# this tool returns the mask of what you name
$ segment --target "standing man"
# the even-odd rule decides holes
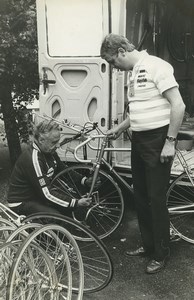
[[[128,71],[128,84],[129,118],[120,123],[117,127],[108,131],[108,134],[117,138],[125,130],[130,127],[132,131],[132,146],[131,161],[134,192],[139,226],[142,238],[143,246],[133,251],[127,251],[126,255],[130,256],[151,255],[152,258],[146,267],[146,272],[152,274],[160,271],[165,265],[166,259],[170,254],[169,242],[170,238],[170,224],[167,206],[166,205],[166,194],[170,178],[170,173],[172,161],[175,154],[175,146],[177,134],[183,119],[185,108],[178,86],[173,74],[173,67],[167,62],[157,57],[149,55],[146,51],[140,51],[136,50],[134,45],[129,42],[127,38],[116,34],[109,34],[105,38],[101,46],[101,57],[103,58],[115,68],[124,71]]]
[[[58,124],[53,121],[45,120],[36,125],[34,129],[34,142],[26,150],[22,152],[15,165],[11,176],[8,194],[8,204],[10,208],[20,215],[29,215],[38,212],[67,214],[77,207],[82,206],[89,206],[92,200],[88,198],[74,199],[65,191],[60,193],[56,191],[54,187],[51,184],[53,178],[66,167],[60,159],[56,152],[57,149],[60,145],[60,129]],[[71,175],[75,177],[75,183],[81,184],[82,178],[76,173]],[[84,184],[88,184],[85,179]]]

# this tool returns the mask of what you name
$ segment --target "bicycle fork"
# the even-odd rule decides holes
[[[104,150],[107,144],[108,138],[109,137],[105,136],[102,141],[101,148],[99,153],[98,158],[94,166],[94,170],[92,182],[89,193],[88,192],[88,197],[95,196],[93,197],[95,201],[95,205],[94,205],[88,210],[86,215],[85,219],[86,221],[90,213],[93,209],[99,205],[99,196],[98,191],[94,193],[93,192],[95,185],[96,181],[97,183],[97,178],[99,173],[101,162],[104,154]]]

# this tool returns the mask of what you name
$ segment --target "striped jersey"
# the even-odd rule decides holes
[[[163,96],[163,92],[173,87],[178,87],[178,84],[175,79],[173,67],[167,62],[157,57],[149,55],[146,51],[141,51],[141,56],[140,60],[136,63],[132,71],[128,73],[128,96],[130,115],[130,119],[131,129],[134,131],[144,131],[154,129],[164,126],[170,123],[170,113],[171,107],[169,101]]]

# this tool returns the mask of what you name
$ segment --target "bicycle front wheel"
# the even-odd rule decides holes
[[[181,238],[190,243],[194,243],[194,187],[189,178],[187,174],[184,172],[175,179],[171,184],[167,193],[167,205],[170,217],[171,226],[177,235],[178,234]]]
[[[26,280],[30,277],[32,278],[30,284],[26,284],[27,287],[25,292],[31,295],[27,299],[51,299],[49,297],[55,295],[53,299],[65,299],[70,300],[72,291],[72,275],[71,266],[79,264],[78,271],[76,275],[76,280],[75,284],[79,287],[79,291],[77,299],[82,299],[83,289],[83,265],[81,255],[77,244],[71,234],[65,229],[60,226],[52,224],[53,225],[46,225],[36,229],[26,238],[16,254],[10,273],[10,282],[9,299],[12,299],[14,290],[18,287],[16,283],[21,283],[23,280],[18,280],[16,275],[20,272],[22,277],[27,273]],[[48,267],[46,270],[45,265],[49,267],[50,275],[48,272]],[[29,292],[29,286],[31,289]]]
[[[0,299],[6,299],[6,295],[9,288],[8,280],[9,272],[10,274],[10,269],[14,260],[14,258],[17,252],[19,247],[20,247],[21,241],[16,241],[12,242],[4,242],[4,243],[0,245]],[[21,299],[19,298],[20,297],[16,298],[22,300],[25,298],[21,298]]]
[[[90,293],[99,291],[104,288],[108,285],[112,278],[113,272],[113,268],[111,259],[109,254],[103,242],[90,230],[86,227],[70,218],[55,214],[43,214],[39,213],[27,217],[23,222],[36,222],[42,224],[56,224],[63,227],[71,233],[75,239],[78,245],[81,255],[83,263],[84,271],[84,293]],[[72,268],[72,274],[74,279],[74,274],[78,273],[77,272],[75,263]],[[73,283],[73,291],[77,292],[76,291]],[[76,262],[72,254],[72,260]]]
[[[98,177],[96,181],[96,184],[91,194],[92,200],[92,205],[89,207],[80,207],[75,209],[73,213],[74,219],[84,224],[88,227],[101,239],[106,237],[116,230],[120,223],[122,219],[124,211],[124,202],[123,198],[122,193],[118,185],[111,176],[104,171],[99,169]],[[58,174],[54,179],[52,183],[53,188],[60,193],[65,193],[69,195],[73,198],[79,199],[90,191],[90,186],[89,181],[91,184],[94,171],[94,167],[87,165],[74,165],[66,169]],[[84,178],[88,179],[87,184],[83,184],[82,179]]]
[[[54,269],[49,259],[43,249],[37,245],[33,245],[33,248],[28,248],[26,252],[23,251],[24,247],[20,240],[20,245],[12,262],[11,268],[8,277],[8,283],[7,287],[6,300],[23,300],[27,299],[32,300],[32,299],[43,300],[59,300],[58,293],[57,289],[52,288],[57,286],[57,277],[52,269]],[[12,242],[8,243],[8,244],[12,245]]]

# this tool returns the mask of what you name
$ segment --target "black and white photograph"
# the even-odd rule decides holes
[[[0,300],[194,300],[194,90],[194,0],[0,0]]]

